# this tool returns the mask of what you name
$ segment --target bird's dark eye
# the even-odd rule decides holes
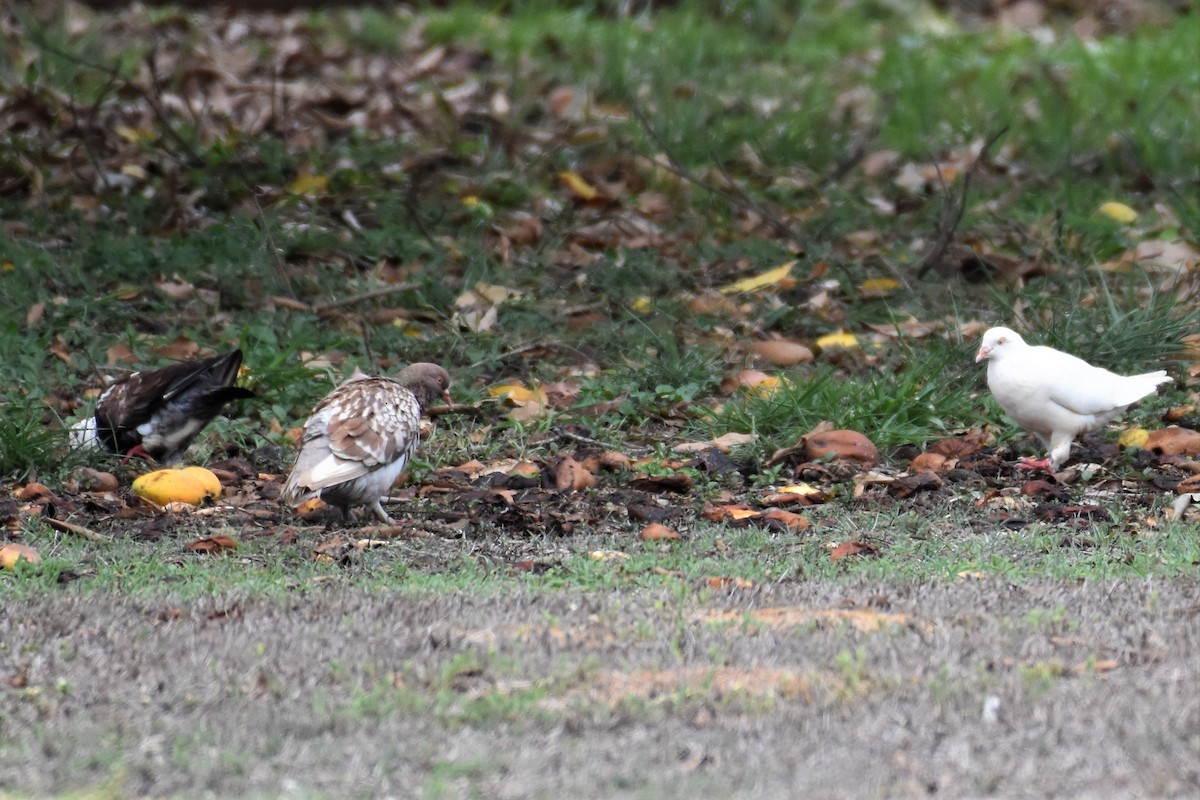
[[[997,345],[1002,345],[1006,343],[1007,339],[1005,337],[1001,337],[998,341]]]

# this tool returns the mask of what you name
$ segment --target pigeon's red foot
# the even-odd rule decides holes
[[[1051,461],[1049,457],[1039,459],[1035,459],[1028,457],[1023,457],[1018,460],[1017,467],[1024,470],[1031,470],[1040,469],[1050,471],[1051,467]]]
[[[153,457],[145,450],[141,444],[137,444],[128,451],[120,463],[123,465],[128,464],[131,458],[140,458],[152,462],[154,461]]]

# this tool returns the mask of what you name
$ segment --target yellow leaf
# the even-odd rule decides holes
[[[400,330],[402,334],[408,337],[420,337],[423,333],[422,327],[417,323],[405,319],[397,318],[392,321],[392,326]]]
[[[631,307],[634,312],[641,314],[649,312],[652,306],[652,302],[650,298],[646,296],[639,296],[633,300]]]
[[[859,294],[864,297],[881,297],[891,293],[900,286],[899,282],[892,278],[872,278],[864,281],[859,285]]]
[[[299,195],[312,196],[320,195],[326,193],[328,189],[328,178],[323,175],[300,175],[288,185],[288,191],[293,194]]]
[[[1143,448],[1148,440],[1149,432],[1143,428],[1138,427],[1128,429],[1121,434],[1118,440],[1118,445],[1125,448],[1134,447]]]
[[[546,403],[546,394],[540,387],[529,388],[519,383],[508,383],[490,387],[486,390],[493,397],[503,399],[515,405],[523,405],[531,402]]]
[[[489,284],[481,282],[477,282],[474,287],[476,293],[487,302],[494,305],[498,305],[509,300],[518,299],[522,296],[522,292],[505,286]]]
[[[1103,203],[1099,208],[1097,212],[1117,222],[1124,224],[1129,224],[1135,221],[1138,216],[1137,212],[1129,206],[1115,201]]]
[[[629,555],[621,551],[603,550],[589,551],[589,557],[595,560],[603,561],[608,560],[625,560],[629,559]]]
[[[10,260],[4,260],[0,265],[0,270],[7,273],[15,271],[15,267],[14,263]]]
[[[117,135],[128,142],[135,144],[143,140],[148,141],[154,139],[156,134],[152,131],[130,127],[125,125],[116,125],[114,131]]]
[[[820,490],[806,483],[791,485],[779,488],[778,493],[783,494],[794,494],[802,496],[809,496],[823,494]]]
[[[817,348],[823,351],[833,349],[853,349],[858,348],[859,344],[855,335],[848,333],[843,332],[839,333],[828,334],[817,339],[816,344]]]
[[[742,279],[720,289],[721,294],[730,294],[750,292],[779,285],[780,288],[788,288],[795,283],[791,276],[791,272],[797,261],[793,260],[761,274]]]
[[[764,398],[770,397],[780,388],[781,384],[780,378],[775,376],[768,376],[752,385],[745,386],[745,390]]]
[[[575,172],[567,171],[559,172],[559,180],[577,197],[585,201],[589,201],[598,197],[598,191],[583,178]]]

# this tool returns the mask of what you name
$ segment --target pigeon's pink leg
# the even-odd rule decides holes
[[[128,451],[120,463],[123,465],[127,464],[131,458],[137,457],[153,463],[154,461],[153,457],[145,450],[141,444],[137,444]]]
[[[1028,457],[1021,457],[1017,464],[1018,469],[1031,470],[1040,469],[1048,471],[1051,469],[1051,461],[1049,457],[1041,459],[1035,459]]]

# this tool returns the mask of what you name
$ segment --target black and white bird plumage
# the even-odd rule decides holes
[[[393,378],[378,376],[356,376],[342,383],[318,403],[306,421],[300,451],[281,496],[284,501],[294,505],[314,497],[339,508],[347,516],[352,506],[367,505],[383,524],[393,524],[380,503],[416,451],[420,439],[419,426],[424,408],[437,397],[449,401],[450,375],[436,364],[422,362],[408,366]]]
[[[226,404],[234,400],[255,397],[252,391],[234,385],[242,362],[242,350],[236,349],[229,352],[191,361],[182,362],[157,369],[134,372],[114,383],[100,395],[93,415],[78,422],[72,427],[71,436],[74,446],[91,446],[122,454],[147,456],[163,464],[177,463],[199,432],[221,412]]]

